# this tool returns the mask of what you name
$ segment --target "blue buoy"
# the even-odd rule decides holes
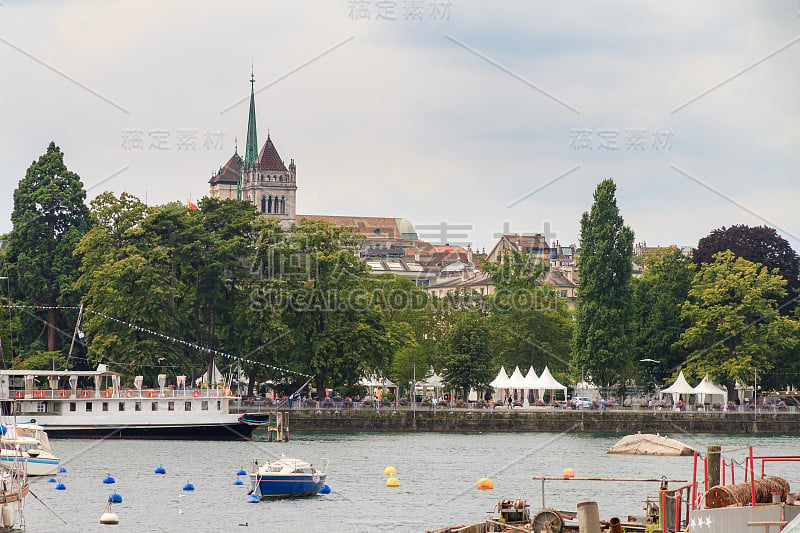
[[[253,494],[252,494],[247,497],[247,502],[250,503],[257,503],[261,500],[260,499],[257,495]]]
[[[165,468],[161,467],[157,467],[154,471],[155,474],[165,474],[166,472]]]
[[[239,476],[243,476],[247,475],[247,472],[243,469],[241,469],[237,471],[236,475]]]
[[[233,481],[232,485],[233,484],[234,485],[240,486],[238,485],[243,485],[243,484],[242,480],[236,479],[238,480]]]
[[[62,491],[67,489],[66,488],[65,484],[61,483],[57,483],[55,487],[55,491],[56,490]]]
[[[108,501],[111,503],[122,503],[122,496],[116,493],[114,493],[109,496]]]
[[[319,494],[329,494],[331,491],[331,487],[330,489],[329,485],[326,484],[320,489]]]
[[[47,481],[50,483],[57,483],[57,482],[56,478],[49,478]]]
[[[186,491],[191,491],[195,490],[195,489],[194,485],[190,483],[186,483],[183,487],[183,490]]]
[[[0,425],[0,436],[5,435],[6,435],[7,431],[7,427],[4,425]]]
[[[58,469],[58,473],[66,473],[67,471],[68,470],[64,467],[62,467]]]
[[[107,476],[103,479],[103,483],[106,484],[113,484],[115,483],[115,479],[111,476]]]

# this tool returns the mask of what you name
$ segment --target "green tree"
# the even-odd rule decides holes
[[[576,326],[572,364],[576,373],[583,369],[596,385],[621,383],[633,370],[633,352],[631,340],[631,279],[632,271],[633,231],[625,225],[617,207],[615,198],[616,186],[612,180],[607,179],[599,184],[594,194],[594,202],[590,211],[584,213],[581,219],[581,237],[578,264],[580,283],[577,299]]]
[[[567,371],[574,325],[564,300],[559,298],[554,289],[545,282],[549,266],[528,253],[510,250],[505,253],[500,264],[487,266],[487,271],[491,273],[495,291],[491,299],[491,313],[488,318],[494,366],[498,368],[502,365],[509,369],[519,365],[524,371],[531,365],[540,371],[547,365],[554,371]]]
[[[489,345],[489,333],[487,321],[477,311],[471,310],[457,313],[447,340],[448,351],[444,358],[445,367],[443,375],[444,381],[447,386],[460,390],[462,398],[466,400],[470,390],[473,389],[479,392],[486,388],[492,378],[490,366]]]
[[[356,253],[361,237],[351,229],[320,222],[303,220],[296,226],[285,247],[278,256],[279,263],[272,274],[279,277],[280,290],[271,294],[284,301],[288,311],[287,322],[295,338],[293,357],[305,373],[314,375],[317,390],[321,397],[327,387],[335,387],[345,392],[357,389],[360,379],[364,374],[387,369],[394,347],[388,338],[381,310],[375,303],[373,290],[375,281],[363,263],[359,262]]]
[[[703,265],[695,275],[686,301],[682,307],[681,316],[689,321],[691,325],[681,334],[678,344],[689,353],[684,368],[685,373],[698,377],[706,375],[727,386],[729,391],[733,391],[735,382],[750,383],[756,373],[760,379],[774,368],[776,359],[781,353],[796,349],[798,345],[798,322],[777,313],[777,302],[785,296],[787,283],[779,272],[736,256],[730,250],[714,254],[714,261]]]
[[[12,291],[15,299],[28,305],[46,307],[45,311],[28,314],[23,320],[24,338],[29,347],[34,339],[46,333],[46,350],[55,351],[69,343],[69,338],[59,340],[59,328],[70,330],[61,312],[54,307],[61,305],[75,305],[79,298],[73,290],[79,264],[73,253],[74,248],[90,226],[89,211],[85,204],[86,193],[79,176],[65,167],[63,153],[52,141],[44,154],[31,164],[14,193],[14,205],[12,216],[13,229],[9,236],[7,258]],[[40,327],[39,320],[45,327],[38,335],[35,331]]]
[[[676,248],[671,248],[660,254],[645,254],[643,263],[645,267],[641,277],[633,279],[633,320],[635,355],[636,360],[649,359],[659,362],[645,361],[639,367],[642,374],[651,385],[656,382],[661,383],[670,376],[675,368],[681,365],[685,357],[685,352],[680,346],[675,344],[686,327],[685,320],[681,318],[681,307],[687,297],[695,271],[693,264]]]

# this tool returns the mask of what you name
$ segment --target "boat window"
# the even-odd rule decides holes
[[[76,402],[70,402],[69,407],[70,412],[75,412],[76,410]]]
[[[135,411],[141,411],[142,409],[142,402],[140,401],[136,401],[134,407],[135,407]]]
[[[43,413],[47,411],[47,406],[46,402],[38,402],[37,405],[37,412],[42,413]]]
[[[151,411],[158,411],[158,402],[152,402],[151,405]]]
[[[184,410],[187,411],[191,411],[191,406],[192,408],[191,401],[186,401],[185,404]]]
[[[207,400],[203,400],[201,403],[201,410],[208,410],[208,402]]]
[[[92,402],[86,402],[85,405],[85,411],[88,412],[92,412],[93,408]]]
[[[216,403],[216,409],[217,411],[221,410],[221,401],[218,400]]]
[[[125,411],[125,402],[121,401],[119,402],[118,403],[118,411],[123,412],[121,411]]]
[[[102,411],[107,412],[109,409],[108,402],[102,402]]]
[[[175,402],[173,401],[169,401],[168,404],[168,410],[170,411],[174,411],[175,407]]]

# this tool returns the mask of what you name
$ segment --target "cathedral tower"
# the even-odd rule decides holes
[[[280,157],[269,134],[265,143],[259,152],[258,147],[254,92],[254,76],[251,71],[251,94],[245,152],[243,161],[236,153],[235,157],[241,162],[241,177],[238,184],[238,198],[251,201],[261,213],[268,217],[274,217],[280,220],[283,228],[287,229],[294,225],[296,220],[296,168],[293,160],[286,166]]]

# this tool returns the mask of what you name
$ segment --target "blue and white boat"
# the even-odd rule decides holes
[[[14,462],[26,462],[28,476],[42,476],[55,474],[59,466],[59,458],[54,455],[45,428],[33,423],[18,423],[0,427],[0,463],[6,466]]]
[[[318,494],[325,484],[328,466],[328,459],[321,459],[319,467],[299,459],[283,457],[259,464],[258,460],[254,461],[255,471],[249,474],[252,486],[252,493],[263,499],[269,498],[296,497],[312,496]]]

